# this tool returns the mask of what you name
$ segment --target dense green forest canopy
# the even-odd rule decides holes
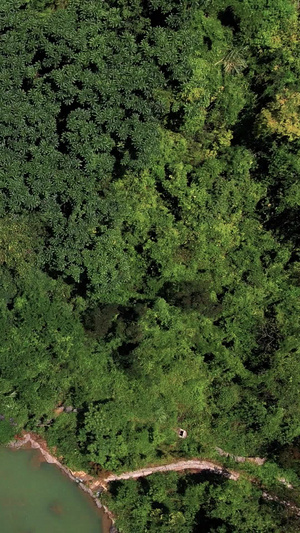
[[[299,521],[289,513],[280,509],[280,504],[267,502],[262,497],[262,491],[245,481],[236,483],[206,473],[183,476],[174,472],[163,475],[155,474],[148,478],[114,482],[110,488],[110,493],[105,495],[105,501],[119,518],[118,524],[122,532],[129,533],[133,531],[154,533],[158,532],[163,533],[250,533],[294,533],[299,530]]]
[[[106,469],[123,470],[180,456],[209,455],[216,445],[239,455],[261,455],[297,471],[296,450],[300,439],[300,356],[299,347],[300,287],[299,236],[300,192],[299,179],[300,161],[299,6],[296,0],[44,0],[2,0],[0,8],[0,126],[0,262],[1,266],[0,331],[0,441],[7,442],[21,427],[44,433],[50,444],[55,444],[71,466],[89,468],[93,462]],[[77,411],[54,418],[53,411],[59,404],[72,405]],[[175,430],[180,426],[188,431],[188,439],[180,440]]]

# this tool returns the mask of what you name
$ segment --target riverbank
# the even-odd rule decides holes
[[[101,511],[102,525],[103,533],[109,533],[113,531],[116,531],[114,525],[114,518],[112,514],[106,506],[104,506],[98,496],[99,489],[104,489],[105,487],[100,480],[97,480],[84,472],[79,472],[73,471],[61,463],[61,461],[53,454],[49,450],[46,441],[39,436],[33,433],[22,433],[21,435],[16,437],[14,441],[10,442],[9,447],[13,449],[28,448],[35,449],[39,451],[43,460],[48,463],[56,465],[69,479],[77,483],[79,487],[91,497],[97,507]]]
[[[242,477],[244,477],[254,484],[257,481],[246,473],[226,468],[221,464],[217,462],[204,459],[182,459],[175,462],[164,465],[152,466],[133,471],[118,474],[103,472],[101,476],[92,476],[83,471],[73,471],[64,465],[49,449],[46,441],[36,434],[24,432],[8,445],[15,449],[23,447],[28,447],[38,449],[46,462],[54,464],[92,498],[98,508],[102,511],[103,533],[116,533],[115,520],[113,515],[106,506],[104,506],[99,498],[99,493],[105,490],[110,482],[149,476],[155,473],[165,473],[171,471],[197,473],[204,471],[208,471],[212,473],[217,474],[233,481],[237,481]],[[276,494],[271,494],[263,490],[262,494],[262,498],[268,501],[274,501],[284,506],[300,518],[300,509],[292,502],[279,498]],[[234,458],[237,463],[242,462],[250,462],[256,464],[258,467],[264,465],[265,458],[252,457],[248,458],[244,457],[234,456],[224,451],[220,448],[217,448],[219,455]],[[290,489],[294,488],[283,478],[279,478],[278,481]]]

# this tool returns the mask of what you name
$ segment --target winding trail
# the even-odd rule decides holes
[[[215,463],[210,461],[193,459],[194,460],[185,460],[163,466],[160,466],[128,472],[118,475],[111,474],[102,480],[106,486],[109,482],[130,479],[136,479],[140,477],[145,477],[157,472],[180,471],[188,470],[191,473],[198,473],[202,471],[209,471],[215,474],[219,474],[226,478],[237,482],[241,478],[241,473],[230,469],[226,469]],[[286,500],[282,500],[277,496],[264,491],[262,493],[262,498],[267,501],[273,501],[278,503],[287,508],[300,518],[300,508],[294,504]],[[245,458],[239,457],[237,462],[244,462],[248,461],[260,465],[266,461],[259,458]],[[289,488],[294,488],[284,480],[286,479],[280,479],[278,480]],[[249,481],[254,482],[254,479],[244,475]],[[225,452],[222,455],[233,457]]]
[[[194,472],[209,471],[213,473],[222,475],[228,479],[236,481],[240,478],[240,473],[235,471],[226,469],[211,461],[193,459],[189,460],[184,460],[166,465],[146,468],[124,473],[119,475],[111,474],[102,480],[107,484],[112,481],[130,479],[134,478],[145,477],[154,473],[161,472],[178,471],[189,470]]]
[[[46,441],[37,435],[32,433],[24,433],[14,441],[10,443],[9,447],[18,448],[28,445],[40,451],[48,463],[52,463],[56,465],[71,479],[79,484],[80,488],[89,494],[94,500],[97,506],[105,511],[113,524],[115,520],[111,512],[103,505],[98,497],[101,492],[107,489],[110,482],[129,479],[135,479],[148,476],[154,473],[161,473],[173,471],[182,471],[186,470],[192,473],[197,473],[205,471],[220,475],[232,481],[238,481],[242,476],[252,482],[256,481],[248,475],[231,469],[227,469],[216,462],[200,459],[181,460],[166,465],[154,466],[120,474],[115,474],[111,473],[96,477],[90,475],[84,472],[77,472],[71,470],[61,463],[62,462],[49,451]],[[298,517],[300,517],[300,508],[293,503],[282,499],[263,490],[262,497],[267,501],[275,501],[291,511]],[[235,458],[239,462],[249,461],[258,465],[262,465],[266,459],[256,458],[235,457],[219,448],[217,448],[219,455]],[[285,479],[277,480],[292,489],[292,486],[287,483]]]

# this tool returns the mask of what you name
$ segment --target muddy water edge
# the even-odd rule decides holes
[[[91,490],[86,482],[80,482],[75,472],[73,472],[64,465],[53,455],[49,451],[45,442],[39,436],[27,433],[22,435],[8,445],[9,449],[16,452],[19,450],[34,450],[35,454],[33,459],[35,466],[39,466],[42,463],[47,463],[55,465],[60,470],[62,475],[77,484],[86,494],[86,501],[92,506],[94,511],[99,517],[101,524],[101,533],[108,533],[113,529],[114,523],[113,517],[109,511],[101,502],[97,497],[95,491]]]

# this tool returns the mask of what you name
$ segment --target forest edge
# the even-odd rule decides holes
[[[101,501],[98,496],[102,492],[108,489],[107,485],[113,481],[132,479],[136,479],[160,472],[181,471],[186,470],[192,473],[198,473],[202,471],[208,471],[222,476],[233,481],[238,481],[241,477],[243,473],[230,469],[228,469],[213,461],[202,459],[198,459],[180,460],[166,465],[154,466],[120,474],[119,475],[112,473],[108,474],[104,472],[102,476],[93,476],[83,471],[73,471],[63,464],[54,454],[50,452],[46,441],[36,434],[23,432],[16,436],[14,441],[11,441],[8,446],[13,449],[18,449],[25,446],[29,446],[34,449],[38,449],[43,456],[46,462],[54,464],[92,498],[98,508],[103,510],[111,523],[109,531],[115,533],[115,517]],[[264,500],[277,502],[287,508],[300,518],[300,508],[288,501],[284,500],[273,494],[263,491],[262,496]],[[264,460],[260,458],[247,458],[237,457],[237,462],[242,462],[249,461],[259,466],[263,464]],[[218,453],[222,456],[232,456],[221,449],[217,448]],[[278,479],[279,482],[291,488],[285,479]],[[252,482],[256,480],[246,475],[247,479]]]

